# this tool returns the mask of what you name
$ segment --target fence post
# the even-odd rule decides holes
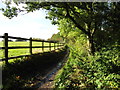
[[[57,42],[56,44],[56,50],[57,48]]]
[[[32,56],[32,38],[30,38],[30,53]]]
[[[5,53],[5,63],[8,64],[8,33],[6,33],[4,34],[5,38],[4,36],[4,41]]]
[[[44,53],[44,40],[42,43],[42,50]]]
[[[57,43],[57,50],[58,48],[58,41]]]
[[[60,50],[60,43],[58,43],[58,47]]]
[[[51,52],[51,42],[49,42],[49,49]]]
[[[54,43],[54,51],[55,49],[55,41]]]

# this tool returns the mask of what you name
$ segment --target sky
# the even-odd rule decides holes
[[[23,15],[23,14],[18,15],[18,16],[11,19],[9,19],[1,14],[3,13],[1,11],[0,14],[0,35],[3,35],[4,33],[8,33],[9,36],[21,37],[26,38],[30,38],[30,37],[34,38],[38,38],[45,39],[45,40],[49,38],[54,34],[60,31],[56,29],[58,28],[58,27],[54,25],[52,25],[50,20],[49,19],[45,19],[46,14],[45,11],[41,10],[37,11],[36,11],[29,13]],[[0,1],[0,8],[2,7],[6,7],[5,6],[1,1],[1,0]]]

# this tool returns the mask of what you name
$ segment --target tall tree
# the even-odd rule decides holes
[[[63,18],[68,19],[69,19],[69,22],[66,23],[74,22],[72,23],[87,36],[89,41],[89,46],[92,54],[94,54],[95,50],[95,44],[97,39],[94,39],[94,37],[96,33],[96,31],[98,32],[102,30],[103,26],[105,26],[107,25],[103,24],[104,23],[107,21],[105,17],[104,19],[106,12],[104,11],[110,11],[109,4],[107,3],[88,2],[28,2],[24,3],[28,6],[25,7],[25,10],[28,12],[32,12],[36,10],[39,10],[40,8],[45,9],[47,10],[48,14],[46,17],[47,18],[51,20],[52,20],[52,24],[59,24],[59,21],[63,19]],[[1,9],[4,11],[4,15],[8,17],[13,18],[11,17],[18,15],[16,14],[22,10],[18,9],[15,7],[10,8],[9,3],[6,9]]]

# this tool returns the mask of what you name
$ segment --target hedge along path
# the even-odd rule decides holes
[[[57,41],[49,41],[41,40],[37,40],[30,38],[30,39],[18,37],[8,36],[8,33],[5,33],[4,36],[0,36],[0,38],[3,38],[4,43],[3,41],[1,45],[0,43],[1,46],[2,44],[2,48],[0,45],[0,53],[2,53],[2,58],[1,56],[0,61],[5,61],[6,64],[9,64],[8,60],[10,59],[19,58],[27,56],[30,56],[35,54],[39,52],[39,53],[47,51],[58,50],[60,48],[64,47],[64,43],[60,43]],[[19,41],[24,41],[24,44],[21,43],[23,42],[17,42],[18,43],[17,45],[15,44],[16,42],[9,42],[9,38],[12,39],[17,39]],[[18,54],[20,55],[18,56],[16,56],[16,54],[17,53],[19,52],[20,51],[22,52]],[[16,51],[15,55],[12,56],[11,53],[14,53],[14,51],[15,53]],[[25,54],[22,53],[24,52]],[[38,44],[39,43],[41,44]]]

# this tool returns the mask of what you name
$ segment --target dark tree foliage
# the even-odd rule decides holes
[[[119,7],[119,2],[113,3],[91,2],[26,2],[24,3],[28,6],[24,7],[27,12],[32,12],[36,10],[40,10],[41,8],[47,10],[48,15],[45,17],[52,21],[52,24],[59,24],[59,20],[63,19],[64,18],[69,19],[69,22],[73,22],[73,24],[87,36],[89,41],[89,45],[92,54],[99,48],[97,47],[101,47],[107,44],[107,43],[110,44],[120,43],[119,35],[118,35],[120,31],[119,28],[120,27],[118,23],[119,23],[119,12],[120,14]],[[4,15],[10,18],[11,18],[18,15],[19,11],[20,12],[25,10],[21,10],[15,7],[10,7],[10,3],[7,3],[7,8],[1,10],[4,11]],[[19,4],[21,4],[16,2],[18,6]],[[110,43],[107,42],[111,41],[110,42]]]

